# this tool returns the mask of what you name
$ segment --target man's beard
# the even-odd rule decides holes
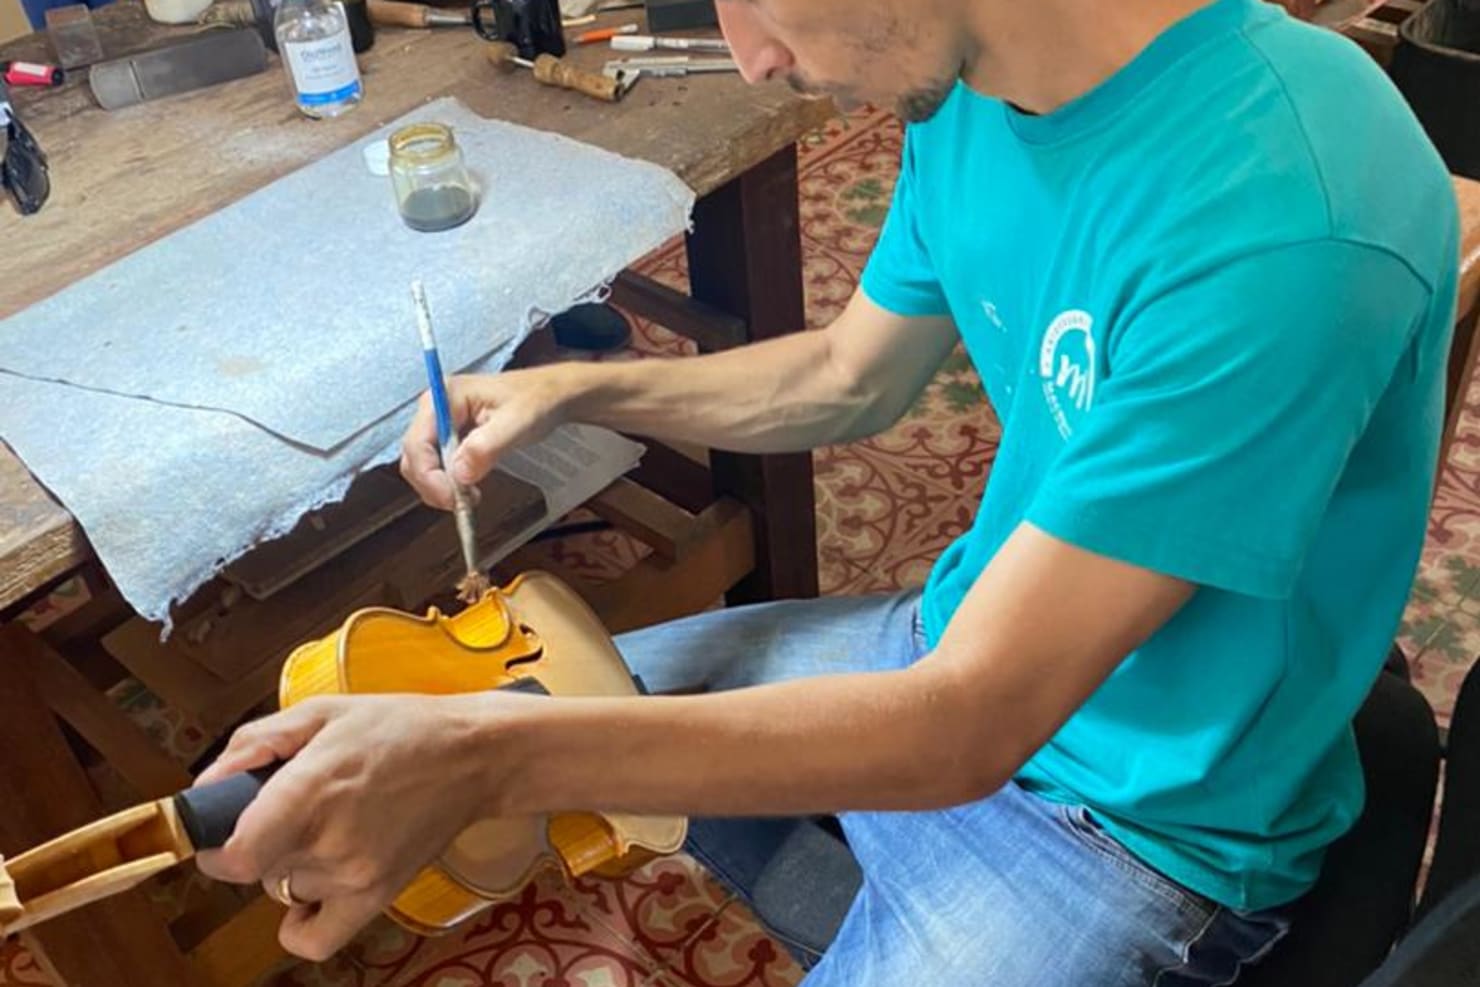
[[[949,97],[955,85],[955,78],[935,82],[910,90],[897,99],[894,108],[896,114],[907,123],[921,123],[933,117]],[[845,112],[859,107],[867,103],[852,87],[816,85],[795,74],[787,75],[787,84],[800,95],[815,98],[831,96]]]
[[[955,78],[933,82],[907,92],[897,100],[895,112],[905,123],[922,123],[932,118],[946,102],[954,88]]]

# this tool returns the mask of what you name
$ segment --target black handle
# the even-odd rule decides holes
[[[241,815],[281,765],[275,764],[268,767],[232,776],[211,785],[185,790],[174,796],[174,804],[182,824],[196,851],[221,848],[230,838]]]
[[[472,22],[476,33],[485,40],[510,42],[518,49],[519,56],[527,60],[533,60],[543,53],[562,58],[567,53],[558,0],[473,0],[471,7]]]
[[[267,767],[229,777],[211,785],[185,790],[174,797],[175,809],[196,851],[221,848],[229,840],[241,815],[256,797],[267,782],[283,764],[279,762]],[[534,677],[522,677],[497,690],[549,696],[549,691]]]

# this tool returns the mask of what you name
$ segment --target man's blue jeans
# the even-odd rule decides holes
[[[1241,966],[1259,959],[1289,928],[1281,912],[1238,913],[1209,901],[1143,864],[1104,832],[1083,807],[1057,805],[1011,785],[989,799],[944,811],[846,814],[840,819],[863,878],[839,869],[835,855],[819,855],[820,871],[843,889],[820,886],[796,848],[822,843],[790,838],[790,832],[816,826],[800,820],[693,820],[689,851],[752,906],[775,935],[810,969],[805,987],[1137,987],[1232,983]],[[796,601],[717,611],[622,636],[617,643],[632,667],[655,693],[702,686],[715,692],[801,677],[902,669],[925,654],[916,592],[893,596]]]

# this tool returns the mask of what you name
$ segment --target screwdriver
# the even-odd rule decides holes
[[[367,0],[367,8],[372,22],[377,26],[395,26],[411,28],[428,28],[444,26],[466,26],[472,23],[470,10],[453,11],[438,9],[420,3],[406,2],[402,0]]]
[[[633,22],[614,27],[589,30],[577,35],[574,40],[579,45],[583,45],[608,41],[617,36],[622,35],[635,34],[640,27],[637,23]]]
[[[536,80],[546,85],[578,92],[606,102],[618,102],[630,87],[631,82],[624,78],[614,78],[577,68],[552,55],[540,54],[533,61],[519,57],[515,45],[505,42],[492,42],[487,47],[487,58],[495,65],[502,68],[514,65],[532,70]]]
[[[731,54],[728,42],[721,38],[681,38],[659,37],[647,35],[615,35],[610,40],[611,50],[626,52],[646,52],[658,49],[665,49],[712,53]]]

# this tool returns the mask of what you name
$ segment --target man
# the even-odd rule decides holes
[[[624,637],[620,647],[654,690],[702,682],[712,693],[681,698],[576,701],[503,696],[351,699],[297,708],[240,731],[210,777],[291,756],[208,871],[230,879],[288,883],[297,900],[282,934],[291,951],[318,958],[338,948],[471,818],[576,807],[713,818],[838,812],[866,879],[833,942],[793,942],[815,987],[911,984],[1155,985],[1227,983],[1283,936],[1289,904],[1313,885],[1325,848],[1359,816],[1364,793],[1350,723],[1388,651],[1419,555],[1436,454],[1457,269],[1457,212],[1444,168],[1382,73],[1353,45],[1254,0],[1033,0],[720,0],[723,26],[748,80],[784,76],[799,88],[892,105],[911,123],[893,207],[856,299],[828,329],[685,362],[558,366],[458,381],[454,402],[468,433],[453,474],[472,482],[509,450],[571,420],[744,451],[800,450],[868,436],[898,419],[958,340],[965,345],[1005,426],[1002,446],[975,526],[941,557],[922,595],[780,604],[713,614]],[[742,823],[697,822],[693,851],[743,892],[759,867]],[[425,408],[405,441],[404,473],[432,504],[449,503]]]

